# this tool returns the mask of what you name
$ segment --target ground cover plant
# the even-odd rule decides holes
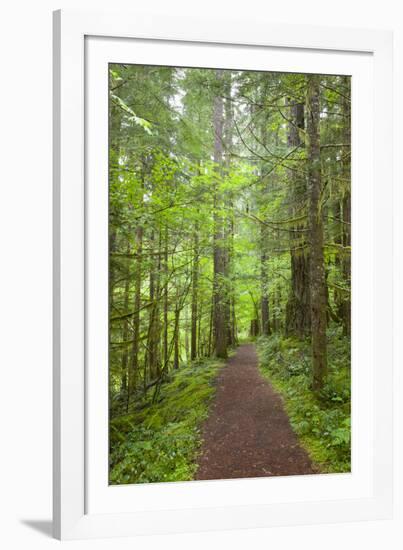
[[[350,341],[338,331],[337,326],[328,330],[328,348],[329,372],[326,382],[320,392],[316,394],[312,392],[310,370],[310,341],[278,336],[270,338],[260,338],[258,345],[260,360],[260,369],[264,377],[270,381],[283,397],[292,427],[322,473],[336,473],[349,472],[351,468],[351,413],[350,400],[351,375],[349,365]]]

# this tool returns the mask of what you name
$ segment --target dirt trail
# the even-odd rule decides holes
[[[315,473],[315,470],[305,450],[300,446],[297,438],[292,430],[280,396],[259,373],[257,354],[253,345],[248,344],[240,346],[235,355],[228,360],[217,380],[217,393],[210,410],[210,414],[203,427],[203,443],[196,476],[198,480],[290,475]]]

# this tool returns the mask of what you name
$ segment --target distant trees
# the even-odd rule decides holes
[[[170,370],[209,354],[224,358],[238,339],[281,332],[296,338],[312,339],[312,387],[319,391],[326,377],[326,331],[330,325],[350,335],[350,250],[351,246],[350,139],[350,81],[348,77],[119,65],[110,65],[110,130],[109,203],[110,265],[110,391],[112,415],[130,409],[136,397],[152,389],[156,392]]]

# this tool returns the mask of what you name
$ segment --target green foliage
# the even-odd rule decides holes
[[[151,129],[151,123],[143,118],[137,116],[133,110],[118,96],[112,93],[111,92],[110,96],[112,100],[122,109],[129,115],[127,118],[128,121],[138,125],[144,129],[148,134],[152,134]]]
[[[214,308],[220,303],[229,306],[232,345],[250,338],[251,326],[261,325],[263,293],[267,304],[271,330],[277,334],[289,331],[289,302],[301,294],[295,262],[299,255],[309,256],[307,153],[304,123],[297,125],[300,146],[291,145],[296,119],[292,107],[306,103],[306,75],[300,74],[225,70],[219,80],[217,70],[143,65],[109,64],[109,374],[111,483],[124,483],[191,479],[194,471],[194,459],[200,440],[198,428],[205,415],[212,390],[211,382],[218,364],[203,360],[190,366],[190,358],[214,354],[215,322]],[[309,345],[275,336],[262,344],[270,374],[287,397],[293,424],[319,462],[347,466],[349,389],[347,343],[338,333],[329,337],[330,376],[319,397],[311,396]],[[349,77],[322,75],[320,132],[323,191],[320,213],[323,217],[325,266],[330,317],[349,331],[343,312],[350,298],[350,273],[349,206],[343,202],[350,191],[349,152]],[[216,123],[218,98],[222,104],[221,123]],[[219,254],[225,259],[225,269],[217,270]]]
[[[329,374],[323,389],[317,397],[311,390],[310,346],[308,341],[302,341],[292,338],[284,338],[279,335],[259,339],[258,344],[261,372],[284,397],[285,406],[293,428],[313,460],[319,467],[322,472],[333,473],[349,472],[351,468],[350,455],[351,434],[350,413],[350,340],[341,335],[339,329],[333,329],[329,334],[328,340]]]
[[[158,482],[167,481],[183,481],[192,479],[196,468],[195,460],[201,443],[200,425],[207,416],[209,403],[215,391],[214,382],[216,375],[222,364],[216,360],[206,359],[182,368],[172,374],[169,381],[164,383],[157,394],[152,389],[138,405],[135,413],[115,418],[111,421],[110,484]]]

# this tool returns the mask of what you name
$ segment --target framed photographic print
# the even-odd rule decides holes
[[[55,537],[65,539],[386,518],[392,511],[392,248],[391,110],[392,38],[389,32],[272,25],[267,22],[184,18],[149,18],[136,14],[62,12],[54,14],[54,510]]]

